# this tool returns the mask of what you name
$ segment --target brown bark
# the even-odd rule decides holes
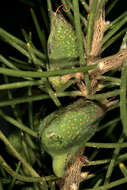
[[[83,156],[84,148],[83,148],[79,150],[77,154],[73,157],[73,159],[66,169],[66,177],[58,181],[58,184],[60,188],[60,190],[78,190],[79,188],[80,183],[85,179],[83,178],[85,177],[81,176],[81,169],[85,164],[86,163],[87,165],[87,159]]]

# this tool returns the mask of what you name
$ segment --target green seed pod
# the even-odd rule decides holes
[[[76,37],[75,32],[73,29],[72,25],[67,22],[61,14],[56,14],[58,13],[51,12],[50,19],[51,17],[51,30],[48,40],[48,53],[50,66],[50,70],[54,71],[64,68],[72,68],[76,62],[78,55],[76,43]],[[65,82],[62,78],[58,76],[59,77],[50,77],[49,79],[54,89],[56,89],[62,86]]]
[[[40,126],[41,143],[43,148],[52,156],[53,162],[53,169],[55,174],[59,177],[63,177],[65,174],[65,169],[69,162],[75,154],[94,134],[97,130],[98,124],[103,114],[103,109],[97,104],[93,102],[89,101],[84,101],[84,99],[80,99],[74,103],[64,108],[59,109],[59,110],[52,113],[43,120]]]

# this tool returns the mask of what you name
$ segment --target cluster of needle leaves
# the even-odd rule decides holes
[[[76,81],[73,77],[57,90],[53,88],[48,77],[60,76],[72,74],[79,72],[85,73],[85,82],[87,91],[90,92],[90,83],[88,73],[89,69],[94,69],[96,65],[86,66],[86,54],[89,55],[92,47],[92,41],[95,28],[94,25],[94,20],[100,13],[104,5],[106,18],[111,14],[113,18],[115,6],[123,4],[118,0],[110,1],[104,0],[100,1],[99,8],[97,6],[98,0],[62,0],[54,1],[48,0],[44,2],[40,0],[20,0],[18,4],[23,3],[29,8],[33,24],[33,31],[26,31],[22,28],[22,40],[0,27],[0,40],[14,49],[14,55],[0,54],[0,145],[0,190],[6,189],[11,190],[17,188],[23,190],[53,190],[58,189],[56,183],[57,177],[54,176],[51,164],[51,158],[43,150],[40,146],[38,135],[38,127],[44,116],[84,95],[81,90],[75,85]],[[99,78],[101,82],[97,92],[92,94],[87,94],[87,98],[92,100],[109,99],[116,99],[119,101],[106,112],[98,130],[90,142],[86,143],[85,155],[89,158],[89,162],[86,167],[83,167],[82,171],[85,178],[80,186],[80,190],[90,190],[125,189],[127,184],[127,113],[126,100],[127,78],[127,61],[126,56],[120,68],[111,70]],[[49,14],[52,11],[59,14],[59,10],[67,21],[75,28],[80,63],[76,68],[49,70],[50,66],[48,54],[47,42],[51,27]],[[126,34],[127,28],[127,10],[116,17],[115,16],[107,26],[101,44],[101,52],[100,56],[105,57],[107,51],[111,55],[118,52],[122,46],[127,56],[127,51],[126,42],[127,38]],[[82,36],[87,36],[87,42],[84,42]],[[89,4],[92,4],[91,9],[89,8]],[[85,49],[84,45],[87,45],[87,49]],[[110,47],[114,47],[113,51]],[[36,37],[33,36],[33,32]]]

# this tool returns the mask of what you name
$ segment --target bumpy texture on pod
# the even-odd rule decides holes
[[[66,21],[62,15],[57,13],[51,12],[50,17],[51,21],[51,25],[50,34],[48,40],[48,54],[50,66],[50,70],[58,70],[61,68],[71,68],[75,63],[77,59],[78,55],[76,43],[76,36],[72,26]],[[64,80],[63,81],[61,77],[51,77],[50,79],[52,86],[53,84],[54,89],[56,89],[60,87],[65,83]]]
[[[84,101],[84,99],[81,99],[66,107],[52,113],[45,118],[42,122],[40,126],[40,130],[41,142],[44,149],[52,156],[53,162],[53,169],[55,174],[59,177],[63,177],[65,174],[65,169],[69,162],[78,150],[93,136],[97,129],[98,124],[103,114],[103,108],[93,102],[89,101]]]

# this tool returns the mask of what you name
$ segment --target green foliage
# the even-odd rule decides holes
[[[127,97],[127,36],[126,32],[127,16],[127,11],[115,17],[116,13],[115,9],[117,5],[122,5],[121,0],[109,1],[95,1],[89,6],[85,0],[61,0],[55,1],[47,0],[45,3],[40,0],[31,1],[25,0],[19,0],[30,8],[32,23],[36,28],[29,32],[22,29],[22,38],[15,36],[2,28],[0,28],[0,40],[10,45],[5,53],[0,55],[0,135],[1,145],[0,161],[0,189],[14,189],[53,190],[57,189],[55,183],[58,177],[62,177],[66,174],[66,169],[76,152],[85,144],[86,150],[85,154],[88,158],[89,162],[85,169],[88,175],[80,185],[80,190],[107,190],[112,188],[125,189],[127,182],[127,169],[126,165],[127,157],[127,123],[126,119],[127,111],[126,101]],[[102,38],[97,36],[100,41],[98,55],[91,55],[96,28],[100,31],[101,29],[94,26],[102,12],[105,6],[106,8],[105,13],[107,18],[111,13],[111,23],[105,23],[104,34]],[[97,76],[96,69],[101,67],[109,55],[112,55],[118,51],[118,55],[112,65],[113,57],[108,57],[112,66],[105,75],[105,71]],[[114,97],[119,102],[109,108],[108,107],[109,103]],[[103,114],[102,108],[96,102],[100,102],[108,108]],[[53,158],[53,169],[52,171],[51,158],[47,154],[47,152]],[[86,96],[82,100],[74,101],[82,96]],[[95,112],[98,120],[94,123]],[[8,110],[8,105],[11,109],[11,114]],[[95,72],[91,75],[93,68]],[[115,68],[114,65],[119,62]],[[122,60],[121,64],[118,60]],[[12,48],[14,53],[11,53]],[[101,120],[100,124],[97,123]]]

